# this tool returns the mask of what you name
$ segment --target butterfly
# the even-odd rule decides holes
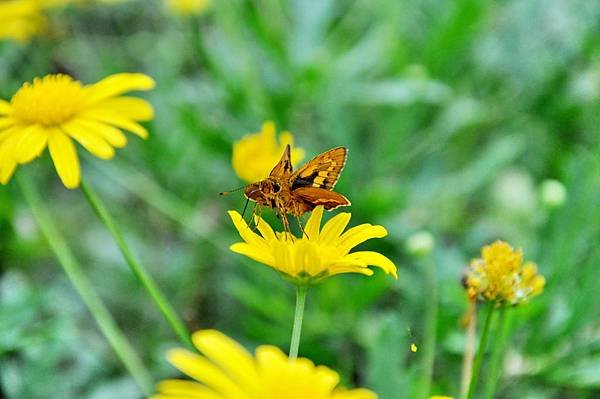
[[[290,226],[286,215],[291,214],[297,218],[321,205],[327,210],[331,210],[343,206],[351,205],[350,201],[344,196],[333,190],[346,163],[348,150],[344,147],[335,147],[315,157],[294,172],[291,161],[291,152],[290,145],[287,145],[279,162],[275,165],[266,179],[245,186],[244,193],[247,199],[256,203],[255,207],[265,206],[274,209],[282,219],[286,232],[290,232]]]

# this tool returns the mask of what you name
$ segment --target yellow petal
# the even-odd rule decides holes
[[[167,354],[167,358],[173,365],[184,373],[206,385],[208,387],[228,398],[233,398],[244,397],[243,393],[234,381],[224,372],[205,358],[183,349],[172,349]]]
[[[351,214],[345,212],[337,215],[330,219],[324,226],[321,232],[321,240],[324,245],[329,245],[339,238],[343,231],[347,226],[351,218]]]
[[[226,399],[205,386],[196,382],[183,380],[173,380],[165,380],[160,382],[157,387],[160,393],[167,395],[166,397],[173,399],[173,396],[181,396],[193,398],[216,399]]]
[[[113,125],[128,131],[144,139],[148,138],[148,133],[146,129],[138,123],[119,114],[113,111],[95,109],[91,109],[84,112],[80,116],[87,119],[87,118]]]
[[[357,245],[372,238],[381,238],[387,236],[387,230],[383,226],[367,224],[361,224],[363,225],[356,226],[346,231],[341,237],[338,246],[339,250],[343,253],[347,253]]]
[[[74,144],[68,136],[56,128],[49,133],[48,142],[49,151],[60,179],[67,188],[73,189],[79,186],[80,180],[80,170],[79,161]]]
[[[269,253],[256,247],[246,243],[236,243],[230,246],[231,251],[248,257],[256,261],[272,267],[274,267],[274,263],[273,256]]]
[[[4,185],[8,183],[13,174],[15,170],[17,165],[16,161],[12,155],[14,152],[14,148],[16,144],[16,140],[7,140],[0,142],[0,183]]]
[[[260,232],[263,238],[268,241],[276,239],[276,236],[273,230],[270,225],[261,218],[262,217],[255,216],[255,218],[257,225],[258,229]]]
[[[0,129],[5,129],[11,127],[15,122],[13,118],[11,117],[0,117]]]
[[[12,112],[12,108],[9,102],[0,99],[0,115],[6,115],[11,113]]]
[[[45,148],[47,144],[48,135],[46,130],[37,125],[33,125],[25,131],[20,139],[17,147],[15,156],[17,161],[22,164],[29,162],[40,155]]]
[[[230,338],[215,330],[203,330],[197,332],[192,335],[192,340],[195,346],[212,362],[219,366],[231,376],[244,391],[260,389],[258,382],[260,377],[256,371],[254,360],[250,354],[239,344]]]
[[[70,136],[78,142],[88,151],[98,158],[106,160],[114,157],[115,153],[113,147],[108,144],[102,137],[82,128],[73,123],[67,123],[63,125],[63,130]]]
[[[286,355],[278,348],[270,345],[262,345],[256,348],[255,355],[257,366],[261,372],[278,371],[280,366],[286,365],[288,363],[288,359]]]
[[[131,119],[138,121],[146,121],[151,120],[154,116],[154,112],[153,108],[148,101],[139,98],[122,96],[122,97],[110,98],[98,104],[94,108],[111,111]]]
[[[129,91],[138,90],[149,90],[155,87],[155,83],[153,79],[144,74],[136,73],[120,73],[109,76],[102,80],[94,84],[86,86],[85,89],[87,91],[86,102],[88,104],[93,104],[109,98],[114,97]]]
[[[112,146],[116,148],[123,148],[127,143],[127,138],[120,129],[105,123],[89,119],[77,118],[70,122],[73,123],[78,129],[87,130],[100,136]]]
[[[344,259],[352,259],[350,260],[363,263],[367,265],[379,267],[387,273],[385,274],[392,274],[397,280],[397,269],[394,263],[390,259],[383,255],[377,252],[371,251],[357,251],[359,252],[354,252],[345,256]]]
[[[334,275],[348,273],[353,273],[362,274],[367,276],[371,276],[375,273],[370,268],[353,265],[349,265],[340,265],[332,266],[329,270],[329,275]]]
[[[240,235],[243,240],[249,244],[253,245],[264,246],[264,239],[260,236],[252,231],[245,221],[237,211],[228,211],[228,213]]]
[[[275,139],[276,127],[274,122],[269,120],[266,120],[261,126],[261,128],[260,135],[267,139],[268,139],[269,142],[273,142],[274,144]]]
[[[324,207],[322,206],[317,206],[312,212],[304,228],[304,230],[308,236],[310,241],[315,241],[319,240],[319,233]]]
[[[377,395],[373,392],[369,390],[365,389],[354,389],[349,391],[335,392],[333,394],[332,399],[377,399]]]

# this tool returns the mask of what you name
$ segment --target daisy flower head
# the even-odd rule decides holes
[[[18,165],[30,162],[41,154],[47,146],[57,172],[65,187],[72,189],[78,187],[80,182],[80,171],[79,160],[73,140],[77,142],[96,157],[103,159],[110,159],[115,155],[115,148],[123,148],[128,140],[123,133],[123,129],[145,139],[148,135],[147,130],[137,122],[151,120],[153,116],[153,107],[143,99],[122,95],[128,91],[153,89],[155,83],[153,79],[143,74],[135,73],[120,73],[108,77],[94,84],[85,85],[67,75],[57,74],[34,79],[32,83],[26,82],[13,96],[9,102],[0,99],[0,183],[7,184]]]
[[[545,278],[538,273],[537,266],[532,262],[523,262],[523,254],[521,250],[515,250],[507,242],[497,241],[489,245],[483,247],[481,251],[481,258],[474,259],[466,271],[464,279],[464,284],[468,295],[471,300],[479,299],[487,301],[495,301],[501,304],[518,305],[526,302],[542,292],[545,284]]]
[[[249,183],[257,182],[267,177],[271,170],[277,163],[280,159],[285,148],[288,144],[292,146],[291,155],[292,164],[295,165],[304,158],[304,150],[300,148],[293,148],[293,136],[288,130],[281,133],[276,138],[276,127],[273,121],[265,121],[262,125],[260,132],[247,135],[233,144],[232,165],[237,175],[243,180]]]
[[[174,349],[168,352],[167,357],[170,363],[196,381],[176,379],[164,380],[158,384],[158,392],[149,399],[176,399],[180,398],[213,399],[372,399],[378,398],[371,390],[357,389],[348,390],[338,387],[340,379],[336,372],[324,366],[316,366],[312,361],[302,358],[292,361],[278,348],[271,346],[261,346],[257,348],[254,356],[243,348],[240,344],[216,330],[202,330],[191,335],[194,345],[202,354],[196,354],[184,349]]]
[[[397,278],[397,269],[393,262],[382,254],[372,251],[349,252],[356,246],[372,238],[381,238],[387,235],[386,229],[381,225],[362,224],[344,231],[351,218],[351,213],[340,213],[332,218],[321,228],[323,206],[318,206],[311,214],[304,228],[305,233],[300,239],[289,233],[274,232],[270,225],[260,217],[255,216],[256,225],[260,234],[255,233],[248,225],[237,211],[229,211],[230,217],[244,242],[235,243],[229,248],[234,252],[244,255],[277,270],[301,285],[311,284],[331,276],[343,273],[357,273],[369,276],[375,273],[368,266],[375,266]]]

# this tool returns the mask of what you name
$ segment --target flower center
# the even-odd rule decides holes
[[[11,100],[14,118],[26,124],[40,124],[46,126],[53,126],[61,124],[69,120],[80,108],[82,103],[83,87],[81,83],[66,75],[57,74],[34,79],[33,84],[26,82],[15,94]]]

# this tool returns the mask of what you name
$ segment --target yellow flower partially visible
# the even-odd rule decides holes
[[[472,261],[466,272],[464,281],[468,296],[471,300],[480,299],[490,301],[496,301],[503,304],[517,305],[526,302],[533,297],[538,295],[543,291],[545,283],[544,277],[538,274],[537,266],[532,262],[523,263],[523,253],[519,250],[514,250],[508,243],[501,241],[497,241],[490,245],[483,247],[481,252],[482,257]]]
[[[211,6],[212,0],[165,0],[166,5],[170,11],[176,14],[183,15],[197,15],[201,14],[207,10]]]
[[[40,32],[45,23],[45,19],[40,6],[37,2],[30,0],[13,0],[9,1],[0,2],[0,40],[5,39],[11,39],[20,42],[25,42]]]
[[[153,108],[147,101],[135,97],[121,96],[123,93],[134,90],[149,90],[155,86],[154,80],[144,74],[123,73],[110,76],[94,84],[85,85],[65,75],[48,75],[43,78],[35,78],[33,83],[25,82],[8,103],[0,99],[0,184],[7,184],[18,165],[30,162],[37,157],[48,147],[57,172],[66,187],[72,189],[78,187],[80,180],[80,171],[79,160],[73,141],[74,139],[93,155],[102,159],[111,159],[115,153],[114,148],[121,148],[126,145],[127,139],[121,130],[126,130],[144,139],[149,135],[146,129],[137,122],[153,119]]]
[[[260,132],[244,136],[241,140],[237,141],[233,145],[232,165],[237,175],[243,180],[250,183],[260,181],[267,177],[272,169],[279,161],[287,144],[292,145],[291,158],[294,166],[304,158],[304,150],[300,148],[293,148],[293,136],[290,132],[284,131],[276,139],[276,129],[275,124],[271,121],[267,121],[263,123]]]
[[[306,234],[299,238],[287,233],[277,233],[261,218],[256,216],[256,223],[261,235],[254,233],[237,211],[229,211],[230,216],[244,242],[233,244],[230,249],[275,269],[301,284],[309,284],[334,275],[344,273],[358,273],[370,276],[374,273],[368,266],[376,266],[397,278],[397,269],[392,261],[380,253],[371,251],[361,251],[350,253],[351,249],[369,239],[385,237],[387,233],[386,229],[381,225],[362,224],[343,232],[351,218],[351,213],[341,213],[330,219],[324,226],[320,228],[324,208],[320,206],[313,211],[304,228]]]
[[[199,382],[173,379],[161,381],[158,385],[158,394],[153,395],[151,399],[322,399],[377,399],[376,395],[371,391],[364,389],[345,390],[337,387],[340,379],[336,372],[324,366],[315,366],[313,362],[307,359],[299,359],[292,361],[275,346],[259,346],[254,357],[239,344],[216,330],[204,330],[193,333],[192,340],[195,346],[204,355],[199,355],[184,349],[174,349],[168,352],[167,357],[172,365]]]
[[[38,35],[43,32],[47,22],[45,14],[45,10],[65,5],[72,0],[5,0],[0,2],[0,40],[7,39],[11,39],[18,42],[27,42],[34,36]]]
[[[429,399],[454,399],[454,398],[450,396],[438,395],[433,395],[432,397],[431,395]]]

